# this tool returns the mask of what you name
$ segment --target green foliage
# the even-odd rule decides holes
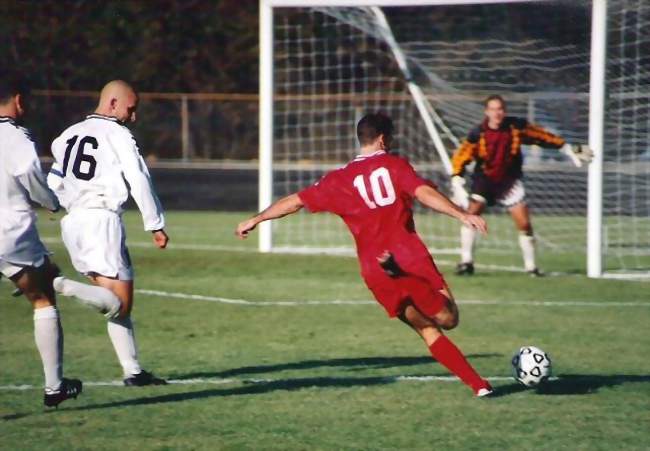
[[[54,0],[42,1],[17,1],[1,0],[0,5],[0,59],[3,65],[20,67],[36,88],[47,89],[99,90],[107,80],[122,78],[135,84],[140,91],[233,92],[253,92],[257,91],[258,2],[254,0],[189,1],[185,0],[93,1]]]

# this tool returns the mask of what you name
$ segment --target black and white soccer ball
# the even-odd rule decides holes
[[[534,387],[544,382],[551,376],[552,368],[551,360],[547,353],[541,349],[533,346],[524,346],[519,349],[512,358],[513,377],[522,384],[528,387]]]

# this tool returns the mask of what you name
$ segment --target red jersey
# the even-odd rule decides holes
[[[430,259],[428,250],[415,231],[412,206],[416,188],[426,184],[433,186],[430,182],[418,176],[414,169],[404,158],[381,151],[368,155],[360,155],[344,167],[327,173],[320,181],[298,193],[306,208],[312,212],[331,212],[341,217],[354,237],[362,274],[365,279],[374,279],[381,270],[376,258],[386,251],[390,251],[402,268],[408,268],[410,263],[420,262],[423,258]]]

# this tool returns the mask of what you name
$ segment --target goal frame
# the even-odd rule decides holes
[[[260,212],[269,207],[273,201],[273,121],[274,79],[273,74],[274,8],[309,7],[347,7],[364,6],[368,7],[454,5],[545,2],[551,0],[260,0],[259,7],[260,64],[259,69],[259,172],[258,200]],[[587,246],[586,253],[587,275],[592,278],[603,277],[602,258],[603,239],[602,226],[603,202],[603,151],[606,68],[607,0],[592,0],[591,47],[590,51],[589,120],[589,146],[594,153],[594,157],[588,168],[588,183]],[[260,252],[271,252],[273,247],[272,224],[267,220],[259,225],[259,243],[258,247]],[[436,133],[434,125],[433,131],[429,130],[434,142]],[[431,124],[427,124],[427,129],[431,129]]]

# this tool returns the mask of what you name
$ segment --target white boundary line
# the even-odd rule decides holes
[[[216,245],[200,244],[194,244],[188,243],[182,244],[174,243],[170,243],[167,249],[176,250],[186,250],[209,251],[224,251],[258,253],[257,249],[253,247],[243,246]],[[128,247],[141,248],[156,250],[159,250],[154,246],[153,242],[142,242],[134,241],[136,242],[128,241]],[[58,244],[63,245],[62,241],[58,238],[52,237],[41,237],[41,242],[48,244]]]
[[[205,384],[222,385],[238,383],[245,384],[287,383],[321,379],[329,379],[336,380],[338,376],[323,376],[316,375],[296,378],[276,379],[252,378],[204,378],[182,379],[169,379],[167,382],[172,385],[198,385]],[[394,376],[370,376],[359,376],[360,381],[366,378],[374,378],[388,382],[461,382],[456,376],[410,376],[406,375]],[[102,387],[119,387],[123,386],[123,382],[119,380],[112,381],[83,381],[83,386]],[[0,385],[0,391],[23,391],[43,388],[40,386],[25,384],[19,385]],[[485,378],[490,381],[515,381],[511,376],[492,376]],[[550,380],[559,379],[555,377]]]
[[[376,305],[377,301],[369,300],[301,300],[279,301],[260,301],[228,298],[222,297],[144,289],[135,289],[136,293],[148,296],[201,301],[235,305],[262,307],[287,307],[333,305]],[[607,301],[601,302],[579,301],[501,301],[479,300],[460,300],[456,302],[461,305],[488,305],[511,306],[552,307],[650,307],[650,302],[634,301],[629,302]]]
[[[277,248],[272,251],[273,254],[286,255],[322,255],[355,258],[354,250],[348,248],[298,248]],[[245,252],[246,253],[260,253],[256,247],[243,246],[218,245],[183,243],[172,243],[169,244],[168,249],[173,250],[207,251]],[[479,269],[491,271],[499,271],[525,273],[525,269],[514,266],[486,264],[476,263],[475,266]],[[151,242],[129,241],[128,247],[158,250]],[[446,266],[455,266],[457,261],[434,258],[435,264]],[[41,237],[42,241],[47,244],[63,244],[59,238],[51,237]],[[434,255],[447,255],[453,253],[447,249],[440,254],[439,249],[430,248],[429,251]],[[546,273],[550,276],[568,276],[573,274],[562,272]]]

